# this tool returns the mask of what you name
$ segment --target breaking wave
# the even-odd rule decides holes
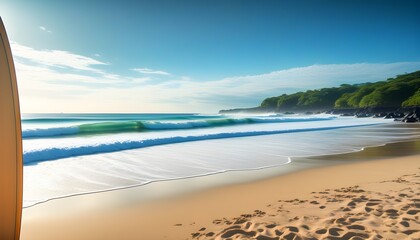
[[[231,118],[209,119],[198,120],[176,121],[151,121],[147,120],[129,121],[104,122],[83,124],[72,126],[46,128],[28,129],[22,130],[22,138],[36,138],[53,137],[79,135],[94,134],[127,133],[125,132],[159,131],[160,130],[173,130],[188,129],[205,128],[227,126],[246,124],[278,123],[285,122],[298,122],[321,121],[331,120],[336,117],[319,117],[279,118],[254,118],[249,117],[247,118]]]

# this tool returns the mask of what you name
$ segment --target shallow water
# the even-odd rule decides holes
[[[53,198],[77,194],[115,189],[146,184],[151,182],[206,175],[230,171],[258,169],[275,166],[284,166],[297,157],[344,153],[358,151],[368,146],[376,146],[391,142],[405,141],[420,138],[420,129],[418,125],[397,124],[381,119],[334,118],[329,120],[251,124],[194,129],[179,131],[136,132],[112,134],[89,135],[65,137],[24,139],[25,151],[42,150],[52,146],[72,149],[76,146],[95,146],[105,143],[137,138],[142,139],[148,139],[171,136],[206,136],[210,134],[219,134],[249,132],[271,132],[270,134],[214,139],[205,138],[201,140],[168,144],[125,150],[117,150],[107,153],[91,154],[47,160],[25,165],[24,170],[24,206],[29,206]],[[315,158],[312,162],[317,165]],[[277,134],[271,133],[278,130]]]

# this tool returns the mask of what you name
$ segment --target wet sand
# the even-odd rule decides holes
[[[163,196],[160,192],[162,185],[174,186],[175,181],[147,186],[148,191],[141,190],[146,186],[107,192],[90,194],[55,200],[32,207],[24,209],[22,223],[22,239],[218,239],[298,239],[303,238],[324,239],[400,239],[420,239],[419,206],[420,180],[420,141],[412,142],[390,144],[384,147],[369,148],[364,151],[356,153],[317,157],[312,159],[293,159],[296,164],[317,161],[326,163],[323,167],[301,170],[298,167],[296,172],[274,177],[268,174],[268,179],[250,177],[250,182],[207,188],[195,191],[175,191],[183,193]],[[181,180],[176,188],[180,189],[203,183],[194,178]],[[227,173],[202,178],[215,180],[226,178],[236,173]],[[142,191],[158,197],[139,200],[138,193]],[[274,174],[272,168],[243,174],[254,175],[265,175],[265,170]]]

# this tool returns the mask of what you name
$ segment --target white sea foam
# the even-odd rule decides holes
[[[275,116],[261,116],[259,117],[234,117],[209,119],[195,120],[175,120],[170,121],[150,120],[141,120],[135,121],[131,120],[127,121],[107,122],[102,121],[93,123],[83,123],[78,125],[55,127],[49,127],[27,128],[22,130],[22,136],[24,139],[33,138],[56,137],[83,134],[104,134],[126,132],[138,132],[148,130],[174,130],[185,129],[204,128],[225,126],[247,124],[276,123],[299,122],[325,121],[334,119],[334,116],[281,117]]]
[[[29,206],[49,199],[83,193],[101,191],[145,184],[150,182],[204,175],[237,170],[256,169],[287,164],[290,157],[340,153],[359,150],[365,147],[420,137],[420,131],[392,131],[387,127],[390,120],[369,118],[361,119],[340,117],[329,121],[304,122],[306,121],[223,126],[215,128],[204,128],[181,130],[119,133],[56,138],[27,139],[23,140],[26,165],[24,169],[24,206]]]
[[[325,121],[333,118],[320,118],[324,120],[314,122],[315,117],[307,118],[305,116],[304,120],[297,120],[293,118],[278,122],[270,123],[250,125],[230,125],[213,128],[192,128],[181,131],[174,130],[170,131],[135,132],[107,135],[79,136],[71,138],[63,138],[31,139],[24,141],[24,162],[25,164],[71,157],[112,152],[168,144],[216,139],[244,137],[275,134],[279,134],[308,131],[319,131],[381,123],[386,122],[382,119],[366,119],[362,120],[341,118],[334,121]],[[272,121],[272,119],[267,120]]]

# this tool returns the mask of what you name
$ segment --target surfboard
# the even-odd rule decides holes
[[[18,93],[15,70],[10,46],[2,19],[0,17],[0,239],[13,239],[18,240],[20,235],[20,231],[22,207],[22,184],[23,173],[22,150],[21,128],[19,104]]]

